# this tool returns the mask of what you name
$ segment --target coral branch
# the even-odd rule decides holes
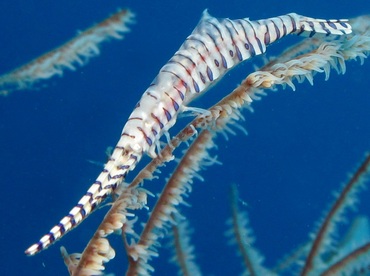
[[[301,275],[316,275],[320,273],[323,266],[322,263],[322,256],[331,240],[330,236],[335,232],[336,225],[338,221],[341,221],[344,211],[349,207],[353,207],[356,202],[357,194],[361,188],[364,188],[366,178],[369,177],[370,169],[370,155],[369,153],[359,168],[351,178],[328,213],[316,235]]]
[[[177,264],[180,270],[178,275],[191,276],[197,276],[201,275],[199,268],[195,262],[194,247],[190,243],[190,235],[189,224],[187,220],[185,220],[179,216],[174,214],[173,219],[176,223],[172,225],[173,241],[173,248],[175,253],[171,261]]]
[[[346,256],[327,269],[324,273],[320,274],[323,276],[344,275],[367,275],[370,270],[370,243],[367,243]]]
[[[249,226],[249,221],[248,216],[246,212],[240,212],[237,202],[238,202],[239,198],[238,192],[235,183],[231,188],[230,198],[232,213],[232,218],[226,222],[231,226],[229,231],[225,234],[232,237],[231,243],[236,244],[243,259],[246,269],[247,275],[255,276],[262,275],[276,275],[271,272],[262,265],[264,259],[262,255],[252,246],[255,241],[252,230]]]
[[[126,233],[131,234],[133,233],[132,226],[133,220],[128,220],[128,216],[133,216],[126,210],[131,209],[140,209],[146,205],[147,192],[143,189],[136,187],[127,187],[121,194],[119,198],[115,201],[97,230],[82,254],[80,254],[79,260],[72,268],[69,266],[70,275],[90,275],[89,273],[94,272],[94,275],[100,275],[104,268],[104,264],[113,258],[115,254],[106,237],[115,231],[122,229]]]
[[[183,198],[187,193],[191,191],[191,187],[192,179],[196,176],[198,171],[202,168],[202,161],[208,157],[208,150],[214,146],[212,139],[213,135],[209,130],[204,130],[197,136],[192,144],[186,152],[172,175],[168,181],[159,198],[141,234],[138,242],[130,246],[129,252],[130,258],[130,263],[127,275],[145,275],[154,269],[147,263],[151,258],[157,255],[153,246],[157,245],[158,240],[162,235],[164,229],[172,222],[171,215],[177,213],[176,206],[183,202]]]
[[[11,92],[16,90],[31,89],[38,82],[43,79],[47,79],[57,75],[62,76],[65,69],[74,71],[77,65],[82,66],[86,64],[90,58],[99,55],[100,51],[99,48],[101,43],[111,38],[118,39],[124,38],[122,34],[129,31],[127,24],[133,22],[134,14],[128,10],[121,10],[108,18],[92,27],[80,33],[74,38],[61,46],[33,60],[26,64],[21,66],[6,74],[0,76],[0,95],[7,95]]]

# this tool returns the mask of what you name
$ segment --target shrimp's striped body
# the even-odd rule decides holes
[[[227,19],[217,19],[211,16],[205,11],[201,20],[190,36],[185,41],[181,47],[162,69],[144,94],[133,111],[124,127],[120,138],[111,156],[100,175],[85,195],[66,217],[65,217],[35,244],[26,250],[26,254],[33,255],[50,245],[79,223],[120,184],[130,170],[134,169],[145,152],[152,157],[156,156],[155,150],[160,138],[164,134],[175,124],[178,114],[187,109],[186,105],[203,92],[224,75],[226,71],[243,61],[265,52],[268,45],[288,34],[297,33],[295,34],[307,33],[310,37],[316,33],[339,35],[351,33],[351,26],[344,20],[318,20],[298,15],[293,13],[286,15],[263,20],[253,21],[246,19],[233,20]]]

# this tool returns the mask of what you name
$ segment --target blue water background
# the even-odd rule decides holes
[[[4,73],[65,42],[81,30],[115,12],[118,7],[128,7],[137,14],[136,23],[123,41],[112,41],[103,45],[100,56],[91,60],[88,65],[73,72],[66,71],[62,79],[57,77],[42,83],[47,87],[34,91],[20,91],[0,100],[0,180],[1,189],[0,212],[0,275],[68,275],[58,250],[62,244],[71,252],[81,252],[98,225],[107,208],[100,210],[51,248],[33,257],[25,257],[24,250],[42,236],[73,207],[95,179],[102,168],[87,161],[105,162],[105,149],[117,142],[122,128],[134,106],[159,70],[178,48],[196,25],[204,9],[208,8],[212,15],[220,17],[259,19],[294,12],[317,18],[347,18],[370,12],[369,0],[347,1],[322,0],[300,1],[243,1],[239,0],[217,1],[45,1],[0,1],[0,72]],[[370,100],[369,81],[370,60],[362,66],[357,62],[347,63],[347,74],[338,76],[333,70],[329,81],[325,82],[323,75],[316,75],[313,87],[306,82],[297,86],[297,91],[279,89],[253,105],[255,112],[244,111],[246,121],[239,124],[248,130],[248,137],[240,132],[226,140],[221,136],[216,139],[218,148],[210,153],[224,164],[210,167],[201,173],[205,182],[195,181],[192,193],[187,201],[192,207],[183,209],[194,231],[192,238],[199,267],[205,275],[238,275],[242,270],[241,262],[234,247],[227,245],[225,221],[231,216],[227,193],[231,184],[236,183],[240,192],[240,198],[249,204],[241,209],[248,211],[257,241],[255,245],[266,258],[266,265],[271,267],[280,258],[306,240],[315,227],[316,223],[333,200],[332,192],[339,188],[370,148]],[[209,106],[232,90],[253,68],[253,64],[262,65],[261,59],[255,59],[244,64],[227,74],[221,82],[193,105],[203,107]],[[165,240],[158,259],[153,262],[157,275],[176,275],[176,268],[168,263],[169,255]],[[122,245],[115,236],[114,246],[119,256],[108,265],[107,270],[121,276],[126,266]],[[270,47],[266,56],[274,55],[296,42],[297,38],[289,37]],[[369,191],[361,193],[359,213],[369,215]],[[169,170],[164,168],[159,182],[147,182],[147,189],[158,193]],[[177,120],[182,127],[187,118]]]

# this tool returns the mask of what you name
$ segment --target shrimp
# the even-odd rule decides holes
[[[310,18],[293,13],[263,20],[251,21],[247,18],[234,20],[213,18],[205,11],[198,25],[174,55],[160,70],[156,77],[144,93],[129,117],[122,131],[121,136],[112,154],[101,173],[87,192],[73,209],[64,218],[36,243],[24,251],[28,255],[33,255],[48,247],[63,236],[67,232],[74,228],[96,208],[125,178],[128,172],[133,170],[144,154],[154,157],[162,135],[168,136],[168,131],[176,122],[178,114],[185,111],[195,109],[187,106],[191,101],[203,93],[213,84],[224,76],[227,71],[242,62],[265,52],[268,45],[289,34],[305,34],[311,37],[318,33],[326,36],[331,35],[342,35],[351,33],[351,27],[346,20],[323,20]]]

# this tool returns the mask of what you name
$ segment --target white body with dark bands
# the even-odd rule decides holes
[[[253,21],[246,19],[231,20],[227,18],[223,19],[218,19],[211,16],[205,11],[201,20],[190,36],[185,41],[180,48],[161,70],[150,86],[145,92],[133,111],[124,127],[120,138],[110,158],[98,178],[79,202],[64,218],[36,243],[26,250],[26,255],[34,255],[50,245],[78,224],[94,210],[122,181],[130,170],[134,169],[145,152],[152,157],[156,156],[155,150],[160,138],[164,134],[175,124],[178,114],[184,110],[186,105],[224,75],[226,71],[245,60],[265,52],[268,45],[288,34],[305,34],[311,37],[317,33],[328,35],[341,35],[351,33],[351,28],[346,20],[323,20],[310,18],[293,13],[282,16],[261,20]]]

